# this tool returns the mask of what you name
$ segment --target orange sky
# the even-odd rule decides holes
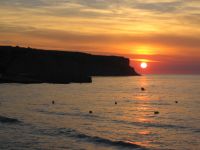
[[[142,73],[156,74],[165,73],[200,73],[200,0],[194,0],[120,0],[41,0],[36,0],[32,1],[24,0],[0,0],[0,45],[18,45],[22,46],[49,49],[70,50],[95,53],[121,55],[131,58],[131,64],[135,66],[136,70]],[[142,71],[138,66],[141,61],[145,61],[149,63],[148,69]]]

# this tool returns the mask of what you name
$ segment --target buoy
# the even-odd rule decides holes
[[[115,100],[115,105],[117,105],[117,102]]]
[[[159,111],[154,111],[154,114],[159,114]]]
[[[141,87],[141,91],[145,91],[145,88],[143,87]]]
[[[55,101],[52,101],[52,104],[55,104]]]
[[[92,114],[93,113],[90,109],[89,113]]]

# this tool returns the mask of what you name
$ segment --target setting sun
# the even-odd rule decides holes
[[[141,68],[144,69],[148,67],[146,66],[148,66],[146,62],[142,62],[140,65]]]

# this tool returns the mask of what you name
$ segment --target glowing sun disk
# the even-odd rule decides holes
[[[140,65],[142,69],[148,68],[146,67],[148,66],[146,62],[142,62]]]

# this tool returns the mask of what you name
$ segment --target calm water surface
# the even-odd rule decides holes
[[[83,150],[103,150],[139,149],[166,150],[200,150],[200,76],[172,76],[166,76],[119,77],[95,77],[92,84],[31,84],[27,85],[23,84],[0,84],[0,116],[14,118],[18,119],[21,122],[11,123],[0,122],[0,150],[6,150],[14,149],[21,150],[25,149],[42,150],[58,150],[62,149]],[[140,87],[144,87],[146,91],[141,91]],[[156,110],[160,114],[153,114]],[[88,114],[91,109],[93,114]],[[51,104],[54,99],[55,105]]]

